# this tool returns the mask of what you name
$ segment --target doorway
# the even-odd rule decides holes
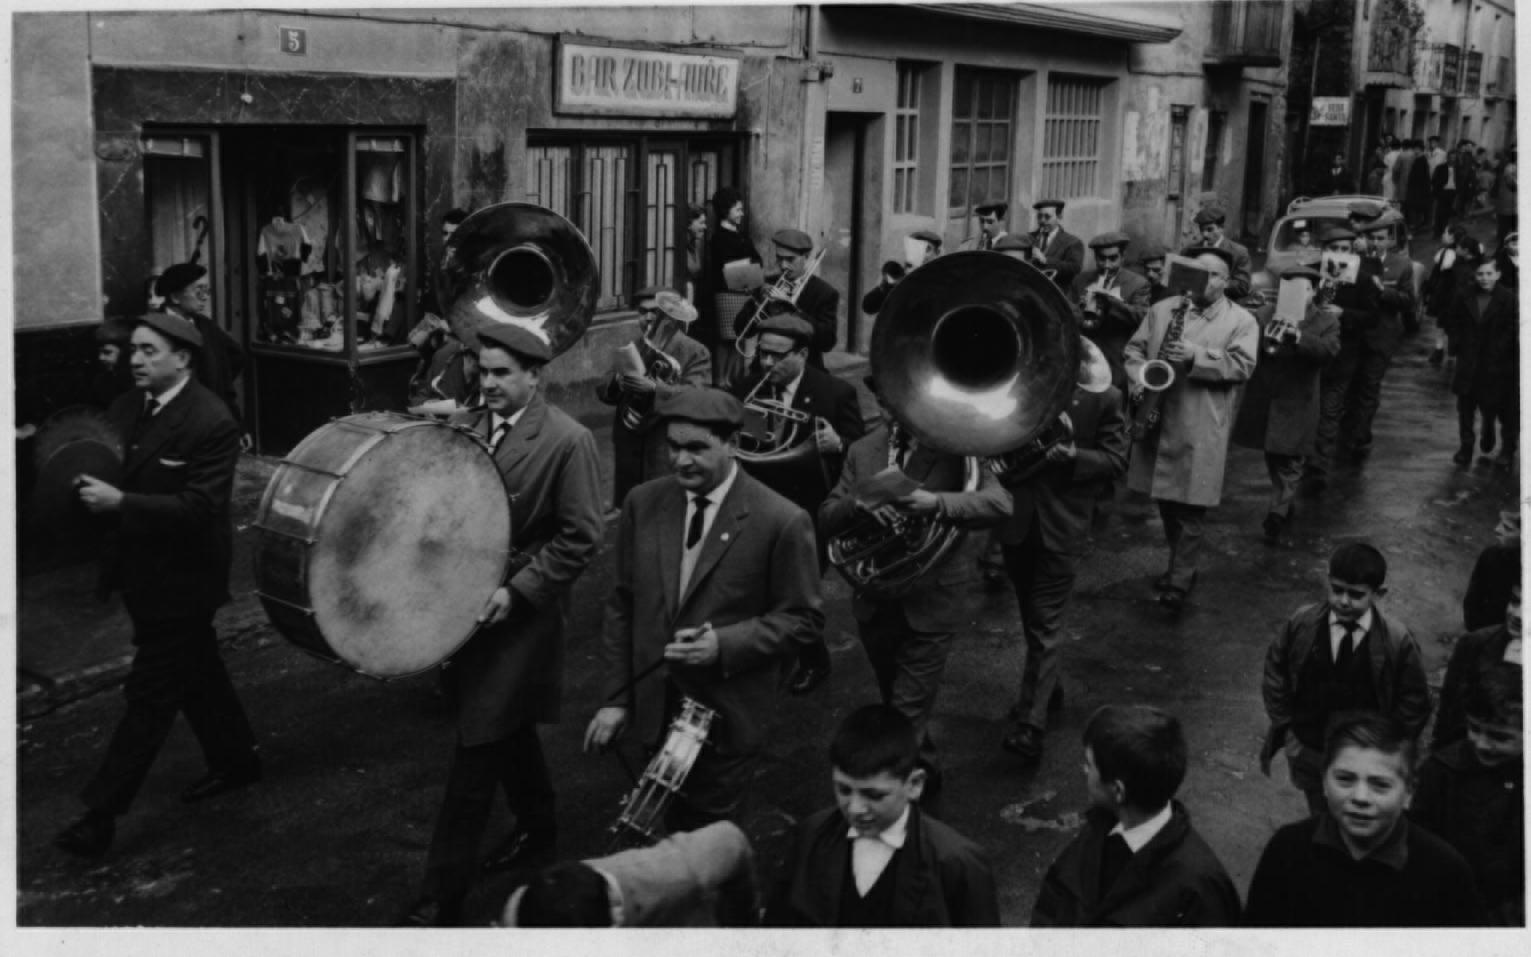
[[[866,236],[876,236],[875,225],[869,221],[869,206],[876,205],[867,203],[866,147],[869,128],[874,119],[871,115],[845,112],[829,112],[826,117],[824,173],[822,190],[817,205],[817,221],[809,225],[821,229],[826,251],[817,274],[842,293],[837,321],[837,348],[846,352],[864,352],[870,337],[870,323],[864,323],[858,306],[864,291]]]

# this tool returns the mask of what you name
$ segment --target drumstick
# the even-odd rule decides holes
[[[637,674],[628,682],[610,694],[605,700],[609,702],[626,693],[640,682],[666,663],[662,657]],[[695,633],[700,633],[709,630],[713,627],[710,622],[706,622]]]

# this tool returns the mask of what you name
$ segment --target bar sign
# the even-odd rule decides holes
[[[297,56],[307,56],[306,29],[281,26],[279,30],[280,49],[284,53]]]

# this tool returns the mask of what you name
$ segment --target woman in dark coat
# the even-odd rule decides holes
[[[744,259],[763,267],[763,259],[751,241],[744,223],[746,213],[744,199],[739,191],[731,187],[722,187],[713,195],[712,203],[717,223],[708,252],[707,275],[713,298],[717,332],[713,368],[715,384],[726,385],[741,371],[742,358],[735,349],[732,322],[749,298],[748,291],[733,292],[728,290],[724,277],[724,265]]]

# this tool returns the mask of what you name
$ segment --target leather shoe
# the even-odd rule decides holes
[[[454,905],[429,897],[422,897],[414,903],[395,924],[400,927],[447,927],[456,926],[461,923],[460,917],[461,904]]]
[[[114,818],[110,815],[90,812],[58,834],[53,841],[55,847],[80,857],[96,858],[105,854],[113,841],[115,830]]]
[[[556,839],[550,834],[517,828],[483,861],[482,869],[487,873],[505,871],[532,864],[544,864],[551,858]]]
[[[823,644],[806,647],[801,651],[796,665],[789,679],[788,686],[790,694],[801,696],[810,693],[827,679],[831,671],[831,665],[827,649]]]
[[[180,797],[184,803],[194,803],[220,795],[259,782],[262,778],[261,766],[257,763],[245,768],[228,771],[212,771],[183,790]]]
[[[1024,764],[1033,765],[1040,762],[1043,750],[1043,733],[1029,725],[1020,725],[1003,739],[1002,745],[1004,749],[1019,757]]]

